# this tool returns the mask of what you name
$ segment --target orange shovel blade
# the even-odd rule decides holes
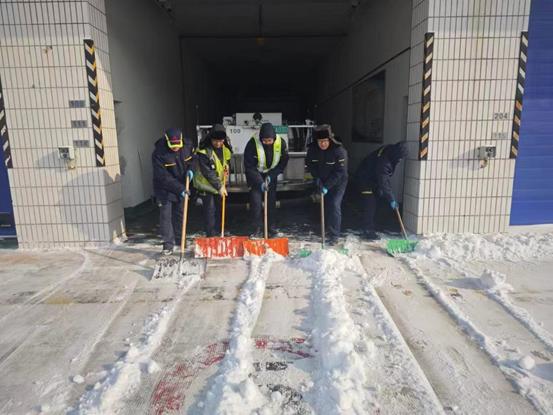
[[[226,258],[243,257],[244,253],[244,242],[249,238],[245,237],[213,237],[197,238],[195,241],[195,258]]]
[[[243,244],[244,251],[252,255],[260,256],[265,254],[268,248],[276,253],[283,256],[288,256],[289,253],[288,238],[275,238],[273,239],[245,240]]]

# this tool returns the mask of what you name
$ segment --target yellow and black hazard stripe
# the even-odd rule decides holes
[[[513,117],[512,132],[511,143],[510,158],[512,159],[516,158],[518,154],[520,134],[520,130],[522,114],[524,90],[526,75],[528,44],[528,32],[521,32],[519,60],[517,80],[515,96],[515,101]]]
[[[429,127],[430,121],[431,90],[432,72],[434,37],[434,33],[430,32],[425,34],[424,47],[423,77],[422,88],[421,111],[421,119],[419,139],[419,160],[427,160],[428,156]]]
[[[89,96],[93,133],[95,147],[96,163],[97,167],[101,167],[105,166],[103,139],[99,93],[94,41],[91,39],[84,39],[84,44],[88,85]]]
[[[4,157],[4,163],[7,168],[13,168],[9,138],[6,116],[2,85],[1,78],[0,79],[0,145],[2,146]]]

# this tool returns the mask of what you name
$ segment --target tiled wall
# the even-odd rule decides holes
[[[19,243],[21,247],[83,246],[105,243],[124,234],[124,226],[116,132],[113,105],[104,0],[74,1],[36,1],[2,1],[0,5],[1,21],[0,68],[13,163],[9,173]],[[91,115],[85,58],[84,39],[92,39],[96,47],[96,59],[105,161],[104,166],[97,166]],[[58,147],[73,147],[76,155],[74,164],[68,163],[59,157]]]
[[[413,0],[408,127],[408,138],[411,156],[406,165],[404,204],[404,214],[407,227],[418,233],[449,232],[472,232],[481,233],[505,231],[508,227],[512,193],[515,159],[510,157],[511,140],[521,38],[521,33],[528,30],[530,0]],[[477,158],[476,151],[479,146],[496,146],[497,154],[484,168]],[[425,117],[424,109],[429,111],[429,134],[427,142],[427,153],[421,154],[422,123]],[[430,107],[420,108],[423,97],[423,81],[425,74],[431,77],[430,88],[425,91],[430,97]],[[432,34],[431,56],[425,55],[425,34]]]

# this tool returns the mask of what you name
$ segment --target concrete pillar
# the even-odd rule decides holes
[[[13,202],[19,247],[89,246],[104,244],[124,235],[125,229],[123,214],[117,141],[113,103],[104,0],[89,0],[85,1],[24,1],[2,2],[0,6],[1,18],[0,73],[12,161],[9,176]]]
[[[509,220],[520,115],[519,109],[522,98],[530,0],[468,0],[456,1],[434,0],[413,0],[410,70],[408,125],[407,138],[410,144],[411,156],[406,165],[406,179],[404,199],[404,213],[407,226],[416,233],[449,232],[469,232],[482,233],[507,231]],[[494,146],[497,154],[487,162],[478,159],[478,147]]]

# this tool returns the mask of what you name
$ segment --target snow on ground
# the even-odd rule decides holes
[[[313,305],[313,343],[318,350],[319,370],[314,375],[312,397],[317,413],[334,414],[361,414],[374,411],[377,406],[365,376],[364,367],[370,359],[375,347],[372,342],[367,342],[362,346],[363,339],[348,311],[341,281],[341,277],[345,269],[352,266],[352,261],[333,251],[317,251],[300,264],[313,273],[312,301]],[[360,350],[364,350],[367,358],[363,357]]]
[[[152,374],[160,369],[158,365],[151,357],[162,341],[170,323],[171,319],[175,318],[175,311],[187,290],[199,281],[200,274],[188,275],[187,282],[179,281],[179,291],[176,298],[169,304],[165,305],[157,312],[150,314],[144,323],[140,340],[138,344],[129,344],[129,348],[122,358],[116,362],[105,378],[97,383],[79,399],[78,408],[68,410],[68,414],[98,414],[117,413],[122,410],[121,404],[140,384],[142,373]]]
[[[464,234],[435,234],[421,240],[418,245],[414,257],[424,257],[434,260],[458,260],[467,262],[475,260],[484,261],[523,261],[553,257],[553,232],[543,234],[492,234],[486,235]]]
[[[330,249],[315,249],[309,258],[280,258],[273,254],[258,258],[201,262],[190,261],[185,268],[150,281],[156,263],[152,248],[147,245],[121,244],[109,250],[83,250],[82,260],[60,268],[63,272],[37,267],[29,280],[25,258],[39,263],[52,253],[17,253],[19,262],[0,252],[0,269],[11,268],[0,282],[4,292],[0,297],[0,368],[5,375],[0,378],[0,413],[12,414],[45,412],[94,414],[139,413],[184,413],[223,414],[300,414],[493,413],[511,408],[514,413],[553,413],[553,338],[551,331],[553,281],[544,270],[553,265],[553,233],[505,235],[432,235],[421,240],[416,252],[396,258],[387,257],[383,250],[384,242],[364,243],[351,236],[346,240],[349,256]],[[461,357],[445,361],[449,353],[463,351],[482,363],[477,371]],[[431,322],[438,322],[454,341],[446,343]],[[420,314],[411,317],[413,329],[409,325],[409,306]],[[51,378],[49,390],[25,384],[47,385]],[[447,367],[446,375],[435,373],[441,367]],[[505,378],[514,385],[516,400]],[[436,349],[436,359],[424,351]],[[453,350],[438,350],[445,343]],[[462,340],[474,347],[468,350]]]
[[[422,240],[413,254],[407,255],[402,258],[405,263],[423,285],[455,320],[459,325],[488,355],[516,387],[518,392],[532,403],[536,410],[544,414],[553,413],[553,369],[549,363],[553,344],[552,335],[534,320],[530,312],[523,308],[514,304],[509,295],[516,290],[509,284],[507,275],[493,269],[494,263],[548,260],[553,257],[553,234],[540,234],[494,235],[434,235]],[[542,370],[534,372],[535,362],[533,358],[523,352],[509,337],[500,339],[494,336],[488,322],[483,322],[481,316],[475,313],[475,309],[482,310],[479,305],[467,300],[472,293],[456,293],[465,301],[456,301],[455,297],[450,296],[445,285],[456,281],[452,279],[451,274],[458,275],[457,280],[464,279],[464,284],[473,290],[482,291],[492,300],[501,305],[508,314],[493,324],[511,327],[513,340],[521,337],[526,339],[517,342],[525,346],[532,344],[533,352],[543,359]],[[486,266],[480,274],[473,270],[483,263]],[[523,330],[514,323],[513,319],[517,320],[527,331]],[[536,340],[546,346],[545,350],[540,350]]]
[[[262,258],[251,257],[250,262],[250,274],[240,293],[234,319],[231,328],[228,350],[221,364],[218,375],[214,379],[206,395],[206,402],[199,405],[204,407],[204,414],[208,415],[215,414],[227,414],[250,413],[259,408],[265,403],[265,399],[250,377],[253,368],[252,353],[252,333],[259,315],[263,300],[266,280],[270,270],[272,262],[279,259],[277,255],[269,254]]]

